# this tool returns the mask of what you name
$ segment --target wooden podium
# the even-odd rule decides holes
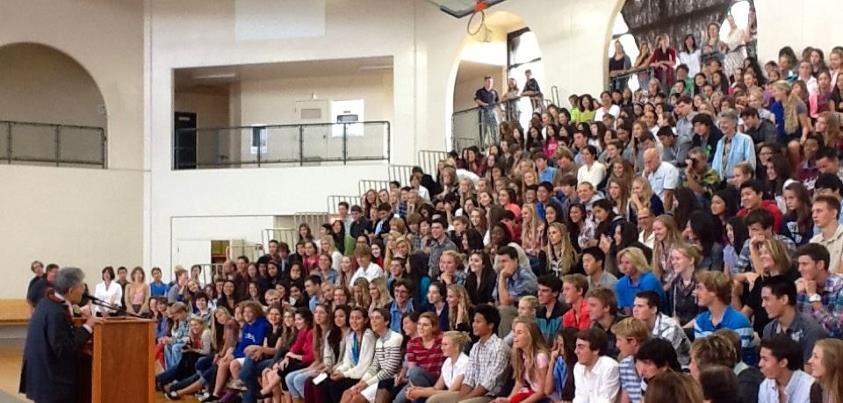
[[[120,402],[129,403],[152,403],[154,399],[154,321],[127,317],[109,317],[103,319],[102,323],[95,325],[92,342],[85,351],[91,360],[80,364],[81,395],[79,402],[104,403]]]

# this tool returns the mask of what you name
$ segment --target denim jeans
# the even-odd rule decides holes
[[[306,380],[317,374],[309,369],[306,368],[291,372],[286,376],[285,381],[289,392],[292,398],[297,399],[303,398],[304,394],[304,387]]]
[[[255,361],[251,359],[247,358],[242,365],[239,376],[246,386],[247,390],[244,394],[242,401],[245,403],[253,403],[257,401],[261,389],[258,381],[264,369],[271,367],[274,359],[270,358],[259,361]]]
[[[411,401],[406,397],[405,393],[409,385],[412,385],[418,387],[429,387],[435,385],[437,378],[420,367],[416,366],[411,368],[407,371],[407,378],[410,382],[400,390],[393,400],[396,403],[406,403]],[[424,401],[424,399],[418,399],[415,401]]]

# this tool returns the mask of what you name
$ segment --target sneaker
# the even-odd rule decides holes
[[[232,389],[242,391],[246,391],[247,389],[245,384],[242,380],[238,379],[236,380],[235,380],[229,384],[229,388]]]
[[[214,403],[219,401],[221,399],[220,398],[212,394],[201,400],[200,399],[200,403]]]
[[[181,400],[181,398],[176,391],[171,391],[164,394],[164,395],[167,400],[175,401],[176,400]]]
[[[209,397],[210,396],[210,392],[206,391],[200,391],[195,394],[195,398],[200,401],[201,401]]]

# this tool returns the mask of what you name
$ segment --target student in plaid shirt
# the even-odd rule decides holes
[[[678,360],[683,367],[687,366],[689,362],[690,341],[687,335],[675,319],[659,312],[659,303],[660,299],[658,293],[651,291],[642,291],[637,294],[634,301],[633,312],[633,316],[637,319],[645,322],[652,333],[652,336],[669,341],[676,351]]]
[[[816,319],[831,336],[838,338],[843,337],[843,276],[828,271],[829,263],[829,252],[824,246],[814,243],[809,243],[800,248],[797,253],[798,269],[802,277],[796,281],[798,295],[797,300],[797,307],[799,311]]]

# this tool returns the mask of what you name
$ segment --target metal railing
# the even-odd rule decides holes
[[[266,249],[269,245],[269,241],[275,240],[286,243],[294,252],[297,239],[298,241],[297,229],[291,228],[267,228],[262,231],[262,243]]]
[[[412,175],[412,170],[414,166],[410,165],[389,165],[389,181],[396,181],[402,186],[410,186],[410,179]]]
[[[436,179],[438,172],[438,165],[440,161],[447,159],[448,155],[447,151],[425,150],[420,150],[418,153],[418,165],[421,167],[425,174],[429,174]]]
[[[470,146],[476,146],[482,150],[495,142],[497,134],[497,127],[501,122],[518,120],[523,114],[530,114],[534,111],[542,111],[553,101],[542,98],[541,102],[531,103],[533,110],[527,110],[523,108],[519,110],[507,109],[513,102],[517,104],[521,98],[534,98],[529,96],[520,96],[516,98],[501,101],[494,105],[483,107],[475,107],[457,111],[452,114],[451,131],[452,135],[450,149],[459,151]],[[494,114],[494,120],[489,116]]]
[[[344,201],[349,204],[349,207],[362,204],[362,196],[336,195],[329,195],[327,199],[327,211],[332,215],[338,214],[338,207],[339,203]]]
[[[654,67],[644,67],[627,70],[623,71],[622,73],[612,77],[610,77],[607,86],[607,90],[611,90],[617,88],[622,90],[626,87],[623,85],[631,79],[637,80],[637,75],[643,72],[647,72],[648,76],[648,79],[654,77]]]
[[[62,166],[93,167],[107,168],[107,140],[105,128],[100,127],[33,122],[11,121],[0,120],[0,153],[3,153],[7,163]]]
[[[343,163],[362,161],[389,161],[391,153],[390,144],[391,137],[390,123],[386,121],[369,121],[353,123],[282,124],[214,128],[180,129],[174,132],[173,170],[248,167],[270,165],[311,165],[325,163]]]
[[[298,212],[293,215],[293,219],[298,229],[298,225],[305,223],[310,227],[314,235],[318,234],[318,229],[322,224],[329,223],[330,219],[330,214],[326,211],[322,212]]]

